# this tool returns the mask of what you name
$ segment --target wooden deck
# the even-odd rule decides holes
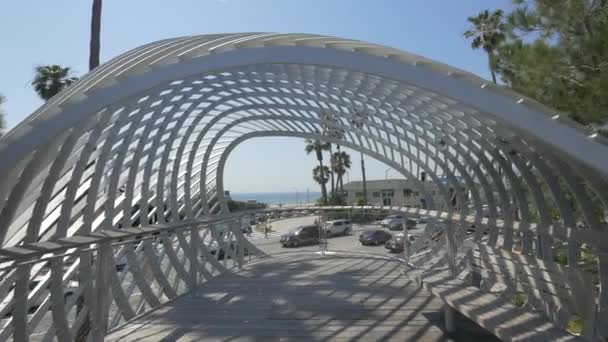
[[[310,255],[275,258],[249,266],[237,274],[223,275],[203,285],[195,296],[191,295],[179,299],[110,333],[106,341],[264,341],[321,340],[342,341],[347,340],[372,341],[383,340],[410,341],[414,340],[429,341],[446,340],[441,328],[441,303],[401,274],[399,265],[387,260],[359,257],[315,256]]]

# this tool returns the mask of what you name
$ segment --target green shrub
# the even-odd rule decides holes
[[[565,247],[560,247],[555,249],[554,254],[554,261],[559,264],[563,265],[567,265],[568,263],[568,258],[567,251]]]
[[[566,329],[569,333],[580,335],[582,331],[583,323],[581,315],[573,314],[567,324]]]
[[[251,202],[246,202],[230,200],[227,203],[228,207],[231,212],[245,211],[250,210],[255,210],[264,209],[267,207],[267,203]]]
[[[512,299],[512,303],[517,306],[520,307],[524,306],[527,300],[527,299],[526,295],[522,292],[517,292]]]

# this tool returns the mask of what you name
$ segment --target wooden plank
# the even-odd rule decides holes
[[[444,340],[444,335],[440,328],[439,315],[428,315],[441,311],[442,303],[434,299],[400,274],[400,269],[395,263],[384,260],[368,260],[363,257],[340,258],[329,257],[291,256],[287,258],[272,259],[245,267],[243,272],[228,274],[212,279],[199,288],[197,296],[185,296],[115,330],[106,337],[106,341],[128,341],[136,339],[143,341],[155,341],[174,338],[180,340],[209,340],[226,339],[275,340],[283,337],[308,341],[317,339],[336,340]]]

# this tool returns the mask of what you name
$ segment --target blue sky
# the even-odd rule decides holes
[[[469,0],[459,1],[437,0],[242,0],[103,0],[101,62],[143,44],[163,38],[207,33],[261,31],[270,32],[296,32],[317,33],[364,40],[399,48],[467,70],[484,77],[489,77],[486,58],[480,51],[472,51],[461,35],[468,27],[466,18],[486,8],[508,8],[511,0]],[[0,6],[0,40],[3,46],[0,56],[0,93],[7,97],[3,109],[7,113],[6,120],[10,129],[42,104],[30,87],[34,66],[42,64],[60,64],[72,67],[75,77],[87,72],[90,16],[90,0],[4,0]],[[312,156],[304,157],[302,140],[276,138],[252,140],[238,147],[230,157],[226,171],[227,185],[234,191],[293,191],[294,187],[301,189],[317,189],[311,178]],[[382,164],[368,161],[368,178],[384,178],[386,168]],[[355,166],[350,174],[350,180],[361,178]],[[248,176],[243,178],[243,170],[247,170]],[[272,161],[265,156],[276,156]],[[398,175],[389,171],[389,177]]]

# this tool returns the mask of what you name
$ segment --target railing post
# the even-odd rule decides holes
[[[244,216],[238,216],[233,222],[233,227],[232,231],[236,241],[235,248],[234,252],[237,259],[237,267],[242,270],[245,257],[246,240],[242,233],[243,220]]]
[[[598,263],[600,284],[598,306],[594,324],[596,333],[604,338],[608,338],[608,326],[600,322],[608,322],[608,249],[600,249],[598,252]]]
[[[406,268],[409,261],[410,254],[409,251],[409,233],[407,227],[407,218],[406,220],[404,215],[403,217],[404,217],[402,221],[403,237],[403,257],[406,264]]]
[[[445,328],[448,334],[454,333],[456,329],[455,324],[455,313],[453,309],[449,306],[448,305],[444,305]]]
[[[108,322],[108,316],[111,297],[111,272],[116,271],[112,269],[113,248],[110,240],[102,242],[98,244],[95,284],[95,294],[94,307],[92,308],[92,323],[93,327],[92,332],[92,342],[103,342],[107,332]]]
[[[456,249],[455,236],[453,227],[453,223],[450,218],[450,220],[446,220],[446,242],[448,261],[448,265],[450,272],[451,277],[455,278],[457,276],[456,257]]]
[[[320,215],[319,222],[319,243],[320,253],[323,257],[324,256],[327,248],[327,238],[326,227],[327,215],[325,211],[326,210],[321,210]]]
[[[453,227],[453,223],[451,219],[446,220],[446,241],[447,249],[448,265],[451,277],[454,278],[457,276],[456,258],[456,251],[455,236]],[[444,307],[445,328],[448,334],[454,333],[456,328],[455,325],[455,314],[454,309],[446,304]]]
[[[195,294],[198,283],[197,279],[198,277],[198,248],[197,244],[199,239],[198,238],[198,230],[195,224],[190,231],[190,249],[189,253],[190,265],[190,290],[192,294]]]

